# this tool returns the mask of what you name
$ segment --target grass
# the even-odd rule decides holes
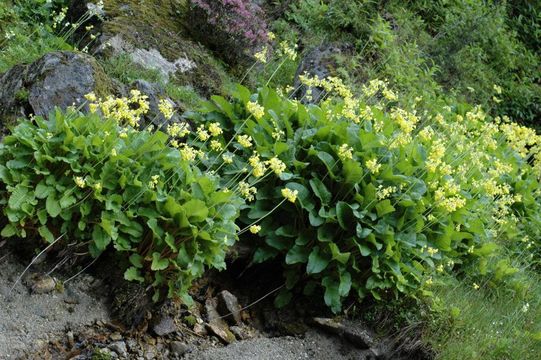
[[[480,289],[475,288],[474,282],[467,279],[458,280],[452,277],[443,278],[440,284],[434,287],[435,302],[432,307],[436,309],[441,308],[441,312],[433,314],[432,320],[428,321],[424,339],[438,354],[437,358],[443,360],[481,359],[485,360],[492,359],[496,360],[509,359],[523,360],[538,359],[541,352],[541,279],[538,274],[529,273],[523,281],[527,282],[528,292],[524,298],[501,288],[492,288],[487,285],[481,285]]]

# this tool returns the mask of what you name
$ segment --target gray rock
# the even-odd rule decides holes
[[[228,291],[223,289],[218,295],[218,309],[221,315],[227,319],[236,323],[236,325],[242,325],[241,308],[238,301],[237,297]]]
[[[205,307],[208,318],[207,328],[221,340],[225,343],[229,344],[235,341],[235,337],[233,333],[229,330],[227,323],[221,318],[217,310],[217,304],[218,302],[216,298],[211,298],[206,300]]]
[[[37,274],[33,274],[26,280],[27,284],[31,291],[35,294],[45,294],[54,291],[56,287],[56,279],[52,277],[47,275]]]
[[[322,329],[337,335],[343,337],[358,347],[364,349],[372,349],[376,344],[375,339],[369,331],[359,323],[347,322],[340,322],[336,320],[328,318],[316,318],[313,318],[314,324]]]
[[[171,353],[176,355],[181,356],[183,355],[190,350],[189,346],[182,342],[178,341],[173,341],[170,345],[170,349]]]
[[[155,334],[159,336],[163,336],[174,332],[177,331],[177,328],[174,321],[171,317],[162,317],[152,328]]]
[[[299,76],[307,74],[308,76],[323,79],[333,75],[338,66],[337,60],[337,56],[349,51],[350,46],[343,44],[324,44],[307,52],[299,64],[295,75],[294,86],[295,90],[293,95],[304,103],[317,103],[325,97],[326,93],[323,88],[313,87],[308,88],[300,82]]]
[[[109,349],[113,351],[118,354],[121,358],[127,358],[128,356],[128,352],[126,343],[123,341],[117,341],[109,345]]]
[[[72,105],[79,106],[85,102],[84,95],[93,92],[100,94],[111,90],[110,84],[98,63],[91,57],[87,55],[73,52],[62,51],[47,54],[32,64],[16,66],[4,74],[0,76],[0,114],[11,119],[32,114],[46,116],[56,107],[65,108]]]

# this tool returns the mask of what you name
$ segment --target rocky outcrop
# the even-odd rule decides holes
[[[100,16],[94,16],[81,25],[77,34],[81,47],[88,47],[90,52],[105,58],[127,55],[133,63],[143,68],[158,71],[164,82],[170,81],[179,85],[191,86],[204,96],[222,92],[222,86],[228,77],[224,69],[213,57],[209,50],[197,42],[192,40],[184,24],[193,19],[186,19],[187,13],[186,3],[173,0],[150,1],[128,0],[103,0],[104,5]],[[76,22],[80,19],[88,18],[89,11],[95,6],[98,0],[72,0],[68,14],[70,21]]]
[[[79,106],[84,103],[84,95],[93,92],[99,95],[105,95],[112,92],[112,86],[99,65],[93,58],[87,55],[73,52],[54,52],[45,55],[34,63],[27,65],[17,65],[7,72],[0,76],[0,112],[4,125],[14,122],[15,118],[28,116],[32,114],[46,116],[56,107],[65,108],[72,105]]]

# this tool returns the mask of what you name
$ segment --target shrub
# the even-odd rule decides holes
[[[267,43],[267,27],[261,8],[249,0],[190,0],[190,27],[193,34],[201,41],[208,44],[225,59],[235,64],[240,63],[245,64],[252,58],[253,54]]]
[[[237,229],[234,222],[242,199],[234,193],[223,189],[218,176],[198,169],[193,160],[197,153],[184,148],[179,150],[169,145],[169,136],[161,132],[139,131],[118,123],[113,112],[106,118],[96,113],[84,115],[74,110],[64,112],[56,111],[45,120],[39,117],[23,122],[14,129],[11,135],[4,137],[0,150],[1,203],[8,223],[1,232],[2,237],[25,237],[40,236],[46,243],[72,247],[74,253],[88,253],[95,258],[108,249],[118,252],[122,259],[126,280],[144,282],[155,287],[154,300],[164,295],[181,296],[188,302],[187,290],[193,279],[202,275],[207,268],[224,269],[226,249],[235,242]],[[138,104],[144,108],[144,102],[137,98],[115,100],[114,109],[122,108],[122,101],[133,109]]]
[[[287,302],[294,287],[303,284],[306,295],[321,285],[326,304],[338,312],[343,298],[350,294],[362,298],[368,295],[381,299],[389,296],[429,294],[433,272],[461,271],[466,263],[475,263],[482,274],[492,271],[487,264],[498,248],[498,237],[517,231],[540,211],[539,170],[541,165],[540,138],[531,130],[498,118],[494,124],[481,109],[462,104],[441,108],[438,114],[417,115],[415,109],[398,108],[396,95],[380,81],[373,81],[364,90],[364,97],[356,100],[337,78],[326,81],[303,79],[307,85],[323,87],[332,94],[340,94],[339,100],[329,99],[320,106],[306,106],[286,98],[269,89],[263,89],[251,97],[249,91],[238,86],[231,104],[221,97],[206,105],[204,119],[219,119],[228,131],[242,131],[253,139],[255,151],[264,157],[278,156],[288,170],[281,175],[288,189],[297,193],[298,201],[284,203],[284,196],[274,177],[260,180],[254,203],[242,211],[241,221],[246,224],[258,223],[260,242],[253,261],[260,262],[277,257],[283,261],[286,288],[277,298],[278,305]],[[509,263],[499,261],[495,270],[502,279],[516,271]],[[254,102],[261,106],[259,116],[250,118]]]

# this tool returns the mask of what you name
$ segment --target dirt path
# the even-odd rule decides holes
[[[23,285],[25,281],[18,283],[10,294],[10,289],[19,275],[24,270],[24,266],[11,255],[0,252],[0,359],[15,359],[53,339],[55,335],[65,334],[84,325],[88,325],[98,320],[107,321],[109,318],[104,300],[97,296],[101,285],[99,281],[87,275],[81,275],[68,284],[62,293],[55,291],[42,294],[31,293],[27,286]]]

